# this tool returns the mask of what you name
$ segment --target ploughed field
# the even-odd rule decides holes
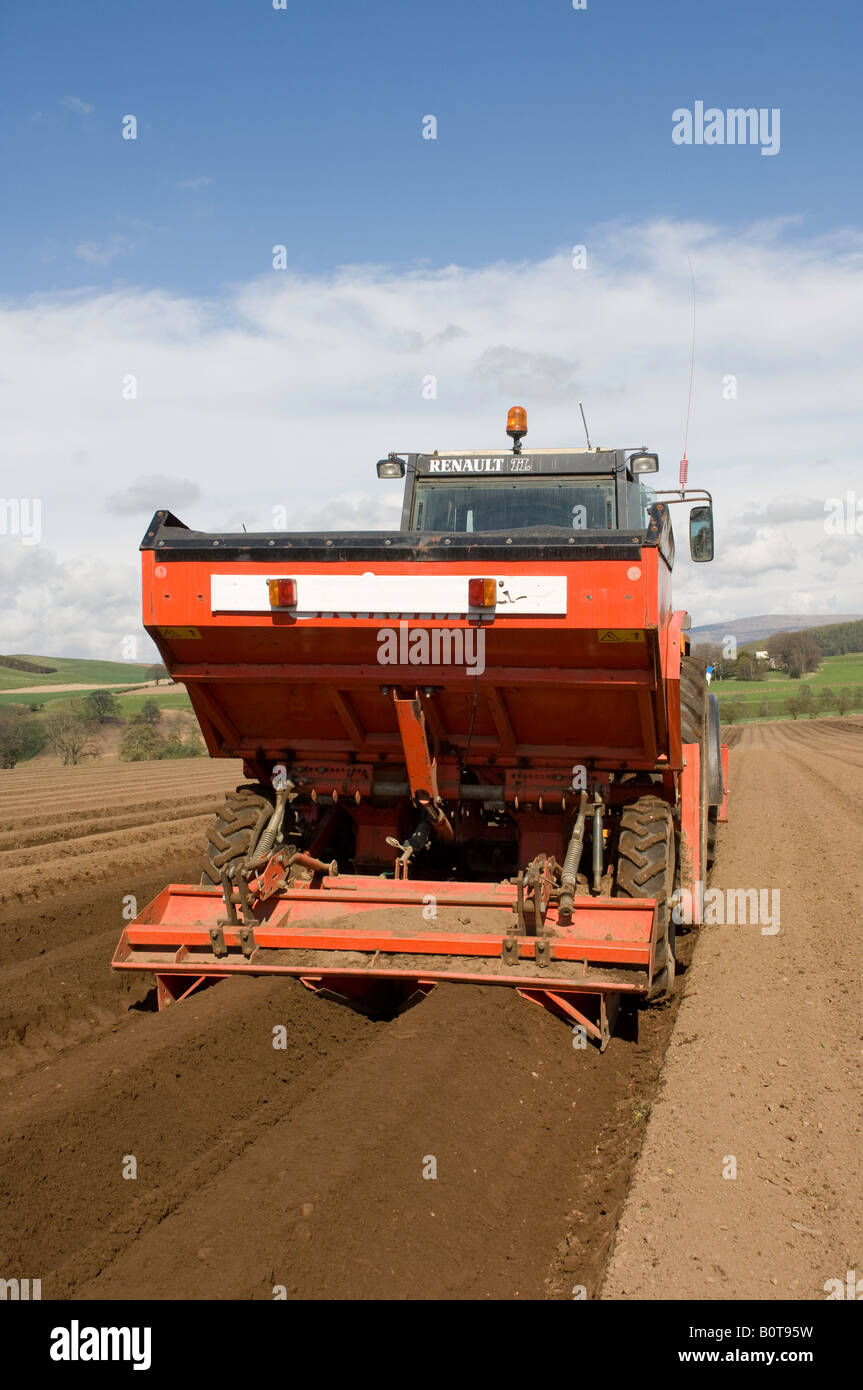
[[[243,780],[240,764],[197,760],[168,763],[17,768],[0,774],[0,1021],[0,1276],[42,1278],[43,1298],[272,1298],[278,1285],[291,1297],[502,1298],[570,1297],[576,1284],[598,1293],[655,1094],[678,1003],[623,1016],[607,1053],[573,1050],[571,1030],[513,992],[464,986],[438,987],[426,1001],[391,1022],[374,1021],[311,994],[295,979],[231,980],[158,1014],[150,976],[111,973],[110,960],[125,919],[170,881],[198,881],[208,825],[226,790]],[[794,807],[771,803],[771,779],[818,764],[824,805],[863,745],[860,721],[814,722],[733,730],[732,805],[740,857],[753,851],[767,815],[796,817]],[[789,852],[786,884],[807,893],[798,855]],[[844,836],[843,795],[838,785],[833,834]],[[747,775],[749,739],[758,740],[758,777]],[[716,875],[725,873],[721,844]],[[283,1027],[285,1047],[272,1046]]]

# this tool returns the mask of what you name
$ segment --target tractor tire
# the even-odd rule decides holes
[[[672,898],[675,876],[675,833],[673,811],[669,804],[658,797],[646,795],[624,807],[621,816],[617,847],[616,886],[618,895],[633,898],[655,898],[658,905],[658,928],[656,954],[657,970],[649,998],[665,997],[672,992],[675,974],[675,930],[672,915]]]
[[[709,881],[716,858],[719,835],[718,814],[718,808],[710,806],[708,814],[707,835],[707,873],[705,881]]]
[[[682,743],[698,743],[700,748],[700,874],[702,882],[706,883],[708,863],[708,814],[711,772],[709,748],[710,742],[709,689],[705,675],[705,662],[688,654],[681,657],[680,689]]]
[[[221,885],[221,872],[226,866],[229,872],[249,855],[271,815],[275,804],[275,794],[271,789],[260,784],[242,786],[227,794],[225,802],[208,833],[207,855],[201,879],[202,885]]]
[[[711,692],[708,696],[707,729],[708,802],[709,808],[718,808],[722,803],[724,791],[721,751],[721,730],[718,698]]]
[[[718,702],[716,696],[710,693],[708,699],[708,806],[706,836],[706,871],[703,876],[706,885],[709,882],[716,857],[719,832],[718,817],[724,794],[724,780],[721,751],[721,733]]]
[[[689,654],[681,656],[680,692],[682,739],[684,743],[706,742],[705,737],[709,688],[706,680],[705,663]]]

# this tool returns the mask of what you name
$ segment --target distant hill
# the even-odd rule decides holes
[[[808,615],[762,615],[746,618],[730,619],[724,622],[709,624],[691,629],[690,635],[693,644],[704,643],[718,643],[727,635],[733,635],[740,647],[750,642],[763,640],[776,633],[796,631],[859,620],[860,614],[832,614],[824,616]]]
[[[150,664],[93,660],[86,658],[65,658],[15,654],[11,657],[0,657],[0,691],[12,691],[24,687],[77,684],[96,685],[136,684],[145,681]],[[25,669],[19,669],[5,665],[4,661],[14,661]]]

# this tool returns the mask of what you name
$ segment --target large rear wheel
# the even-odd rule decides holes
[[[675,973],[675,934],[671,908],[675,869],[675,839],[673,813],[668,803],[656,796],[644,795],[623,809],[618,840],[616,882],[617,894],[634,898],[655,898],[657,902],[658,922],[655,958],[656,972],[650,994],[651,999],[670,994],[673,988]]]
[[[229,873],[248,856],[258,841],[275,805],[275,794],[271,789],[259,784],[241,786],[227,794],[225,802],[208,834],[207,854],[201,880],[202,884],[221,885],[221,870],[226,867]]]
[[[710,780],[708,701],[709,688],[705,676],[705,663],[690,655],[684,655],[681,659],[680,690],[682,743],[698,743],[700,750],[700,836],[699,873],[702,884],[706,883],[708,863],[708,808]]]

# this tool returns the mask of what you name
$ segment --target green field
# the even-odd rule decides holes
[[[722,704],[732,696],[736,696],[743,706],[742,719],[758,719],[758,707],[766,700],[770,708],[769,718],[787,718],[786,702],[794,697],[802,686],[808,686],[816,698],[820,690],[828,687],[836,693],[848,686],[854,692],[863,685],[863,654],[853,653],[839,656],[825,657],[817,671],[794,681],[783,672],[770,672],[763,681],[743,681],[735,679],[713,680],[711,690]],[[863,689],[852,706],[853,712],[863,712]],[[832,715],[837,713],[836,709],[826,712]]]
[[[84,683],[96,685],[123,683],[134,684],[145,680],[149,664],[104,661],[88,659],[43,657],[15,653],[10,655],[40,665],[56,667],[56,671],[49,674],[21,671],[0,665],[0,691],[12,691],[19,688],[40,685]]]
[[[859,695],[852,706],[852,712],[863,712],[863,653],[824,657],[819,670],[795,682],[782,672],[770,672],[763,681],[714,680],[711,688],[722,705],[733,695],[742,703],[741,719],[745,721],[761,718],[789,718],[785,704],[806,684],[816,697],[822,688],[830,686],[836,694],[846,686]],[[132,685],[144,680],[148,669],[146,665],[84,659],[25,656],[25,660],[58,667],[52,675],[38,675],[0,667],[0,705],[37,703],[41,705],[58,700],[74,701],[82,698],[87,692],[46,691],[31,695],[16,693],[21,686],[80,683],[111,684],[122,682]],[[146,699],[154,700],[160,708],[192,710],[185,688],[167,685],[118,695],[120,717],[126,718],[139,712]],[[770,713],[765,716],[759,715],[759,708],[766,699]]]
[[[118,697],[120,717],[127,718],[139,712],[145,701],[153,701],[159,705],[160,709],[181,709],[191,711],[192,707],[185,686],[163,687],[134,692]]]
[[[128,694],[121,694],[117,691],[111,691],[117,697],[120,717],[127,717],[138,712],[146,699],[152,699],[162,708],[192,709],[184,686],[163,685],[132,691]],[[86,697],[89,691],[84,690],[76,692],[48,691],[28,695],[12,692],[0,692],[0,705],[21,704],[28,706],[32,703],[40,706],[59,701],[76,702]]]

